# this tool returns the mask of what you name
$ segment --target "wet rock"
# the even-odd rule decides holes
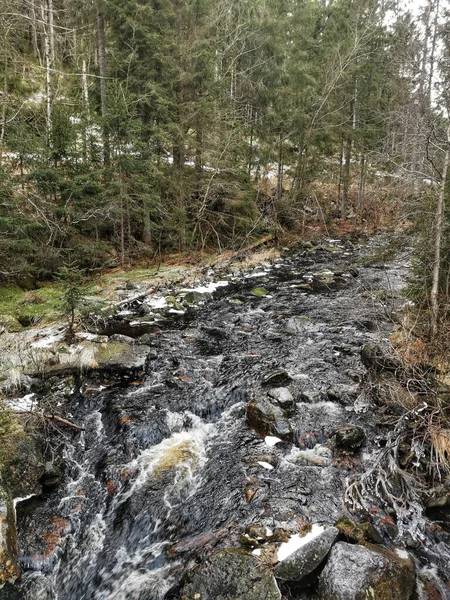
[[[262,385],[266,386],[275,387],[280,386],[287,385],[292,382],[292,379],[288,373],[284,370],[278,370],[266,374],[263,376]]]
[[[152,332],[146,333],[138,338],[137,337],[136,343],[142,345],[152,345],[157,337],[159,335],[162,333],[160,329],[158,327],[154,327],[154,331]]]
[[[130,344],[134,344],[135,340],[129,336],[124,335],[120,334],[113,334],[109,339],[110,341],[115,342]]]
[[[318,567],[327,555],[339,535],[339,531],[334,527],[330,527],[310,540],[277,565],[274,571],[276,578],[285,581],[298,582],[311,573]]]
[[[345,425],[336,430],[335,435],[335,444],[338,449],[349,451],[354,451],[361,447],[365,441],[366,437],[364,430],[361,427],[353,425]]]
[[[41,492],[40,478],[45,470],[45,462],[41,450],[41,446],[37,439],[26,436],[22,430],[18,431],[8,439],[8,449],[6,455],[3,456],[2,473],[3,483],[13,498],[24,497]]]
[[[335,385],[327,390],[327,395],[329,400],[334,402],[338,402],[344,405],[348,405],[352,403],[358,396],[359,386],[355,385],[349,385],[340,384]]]
[[[254,296],[260,297],[264,297],[267,296],[267,292],[264,288],[260,287],[256,287],[251,290],[251,294]]]
[[[428,508],[432,508],[445,507],[450,506],[450,482],[447,482],[430,490],[427,494],[427,496],[424,501],[425,506]]]
[[[266,527],[262,526],[254,525],[250,525],[246,527],[245,532],[248,536],[255,539],[260,541],[264,541],[267,537],[268,536]]]
[[[339,531],[348,541],[352,541],[361,544],[366,541],[381,544],[383,540],[379,533],[378,533],[370,522],[357,523],[348,517],[341,517],[335,524],[335,526]]]
[[[251,427],[258,433],[263,436],[272,435],[278,437],[282,440],[292,442],[294,435],[291,425],[283,409],[264,397],[258,397],[249,404],[247,408],[247,420]]]
[[[132,345],[119,343],[113,344],[106,344],[99,350],[95,357],[99,367],[100,368],[111,370],[137,370],[144,368],[150,348],[145,345]]]
[[[339,542],[333,547],[326,565],[319,579],[319,600],[366,600],[370,598],[378,600],[410,600],[415,584],[415,577],[414,564],[407,552],[403,550],[390,551],[375,545],[360,546]]]
[[[374,371],[381,374],[383,371],[394,372],[401,367],[400,361],[393,356],[388,354],[379,344],[366,344],[361,351],[361,358],[364,365],[369,371]]]
[[[181,591],[181,600],[187,600],[281,600],[281,594],[272,573],[254,556],[241,549],[227,549],[214,554],[203,564],[188,575],[188,579]]]
[[[183,299],[186,304],[191,305],[200,304],[198,303],[204,302],[212,297],[211,294],[207,293],[203,293],[196,291],[191,291],[186,294]]]
[[[12,503],[6,492],[0,486],[0,588],[7,582],[13,583],[20,576],[20,570],[17,563],[17,539],[14,510]]]
[[[317,444],[313,449],[299,450],[295,449],[295,453],[291,454],[286,460],[294,462],[297,464],[301,464],[320,467],[325,467],[331,464],[332,458],[332,451],[328,447]]]
[[[284,409],[289,409],[293,407],[294,403],[294,399],[291,393],[288,388],[282,387],[274,388],[268,391],[268,396],[273,399]]]
[[[42,485],[44,491],[48,491],[52,490],[57,487],[60,483],[62,475],[61,469],[51,461],[46,461],[44,471],[40,478],[40,482]]]
[[[241,545],[245,547],[252,548],[250,549],[257,548],[260,544],[260,543],[256,538],[251,536],[246,533],[242,535],[241,535],[239,540]]]

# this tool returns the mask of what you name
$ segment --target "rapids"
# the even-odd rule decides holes
[[[402,302],[399,293],[407,271],[402,258],[385,266],[354,266],[359,256],[373,251],[381,242],[375,238],[362,248],[346,241],[326,240],[326,247],[291,252],[271,265],[233,277],[225,273],[214,273],[201,285],[214,296],[199,307],[164,314],[157,322],[161,331],[150,332],[152,350],[146,362],[145,375],[131,382],[119,379],[111,386],[107,374],[88,375],[100,391],[83,395],[87,383],[79,380],[66,408],[73,421],[84,425],[85,432],[66,431],[58,450],[63,457],[63,481],[56,490],[17,503],[20,562],[23,574],[19,583],[0,592],[0,598],[31,600],[159,600],[179,597],[179,585],[185,572],[215,547],[238,545],[241,529],[252,522],[274,529],[302,516],[309,523],[332,523],[344,513],[342,492],[348,472],[345,466],[325,462],[320,466],[299,460],[299,453],[327,443],[334,428],[351,422],[364,428],[369,442],[357,460],[360,470],[370,463],[382,435],[359,387],[365,372],[359,353],[364,343],[385,341],[392,328],[392,311]],[[258,436],[246,422],[246,408],[250,399],[260,392],[266,378],[279,369],[286,371],[296,405],[292,417],[295,445]],[[127,323],[139,323],[138,306],[131,303],[123,312]],[[154,310],[162,309],[165,302],[153,300]],[[209,285],[221,279],[221,285]]]

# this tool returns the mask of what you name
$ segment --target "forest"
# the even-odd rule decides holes
[[[168,252],[236,249],[258,236],[293,231],[300,234],[314,221],[325,228],[337,222],[378,227],[406,220],[429,230],[430,216],[445,185],[448,113],[447,51],[449,33],[444,8],[437,0],[428,0],[423,8],[376,0],[89,0],[4,0],[0,14],[0,169],[0,275],[3,281],[26,282],[52,278],[60,266],[73,260],[84,271],[151,260]]]
[[[436,600],[450,599],[450,241],[448,199],[450,188],[450,5],[444,0],[0,0],[0,600]]]

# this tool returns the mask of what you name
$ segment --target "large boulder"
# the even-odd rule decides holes
[[[188,576],[187,581],[183,587],[181,593],[181,600],[281,600],[281,594],[272,573],[263,565],[257,557],[250,554],[246,550],[232,548],[223,550],[213,555],[204,563],[197,568]]]
[[[292,442],[294,437],[293,430],[284,410],[279,406],[271,402],[268,398],[262,396],[256,398],[248,405],[247,412],[247,418],[248,422],[253,429],[262,436],[273,435],[285,441]]]
[[[339,534],[339,530],[333,526],[315,535],[311,531],[311,534],[307,534],[304,538],[300,538],[300,542],[304,539],[304,543],[296,550],[276,566],[274,573],[277,579],[284,581],[298,582],[311,573],[317,568],[327,555]]]
[[[319,579],[319,600],[410,600],[415,584],[415,577],[414,562],[405,550],[388,550],[381,547],[369,544],[365,546],[351,544],[340,542],[333,547],[326,565]]]

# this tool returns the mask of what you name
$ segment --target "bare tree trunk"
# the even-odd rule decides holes
[[[83,157],[86,161],[88,157],[88,128],[90,119],[89,102],[89,93],[87,75],[87,68],[86,61],[87,60],[83,59],[82,64],[82,72],[81,79],[82,87],[83,109]]]
[[[7,106],[8,98],[8,63],[7,56],[5,53],[4,81],[3,86],[3,99],[1,116],[0,127],[0,165],[1,167],[3,156],[3,147],[5,135],[6,125]]]
[[[433,83],[434,67],[435,55],[437,38],[438,30],[438,21],[440,0],[436,0],[435,9],[435,13],[433,27],[433,33],[431,49],[430,56],[430,68],[428,82],[427,90],[428,106],[431,107],[432,83]]]
[[[48,28],[49,44],[50,62],[52,66],[55,61],[55,46],[54,23],[54,17],[53,4],[53,0],[47,0],[47,16]]]
[[[282,135],[280,132],[279,141],[278,163],[277,184],[277,200],[280,200],[282,196],[283,190],[283,142]]]
[[[340,207],[342,203],[342,196],[341,198],[342,190],[343,171],[344,149],[344,139],[342,136],[340,144],[339,165],[338,180],[338,206]]]
[[[41,8],[41,14],[43,26],[44,40],[45,75],[45,89],[46,111],[46,127],[49,146],[51,141],[52,117],[52,93],[51,86],[52,88],[51,70],[52,66],[49,34],[48,17],[48,13],[45,9],[44,0],[42,1]]]
[[[97,14],[97,32],[98,54],[98,62],[100,81],[101,114],[103,122],[103,148],[104,166],[109,168],[110,162],[110,154],[109,131],[107,120],[107,82],[106,45],[104,19],[103,14],[99,11]]]
[[[42,60],[41,51],[39,47],[37,31],[37,20],[36,13],[35,0],[31,0],[29,5],[30,7],[31,27],[32,43],[34,50],[35,54],[39,61],[39,64],[42,65]]]
[[[360,165],[358,185],[357,206],[358,216],[360,216],[362,208],[364,191],[365,164],[365,156],[363,152],[361,152],[360,157]]]
[[[434,232],[435,236],[434,245],[434,258],[432,278],[432,288],[430,293],[430,297],[432,318],[432,335],[436,336],[439,317],[439,305],[438,298],[440,274],[441,252],[441,248],[444,225],[444,219],[445,197],[447,178],[447,174],[450,157],[450,121],[447,130],[447,143],[441,182],[435,216],[435,223]]]
[[[345,218],[347,214],[349,201],[350,175],[351,162],[352,146],[352,140],[349,136],[346,141],[345,152],[345,160],[343,172],[342,185],[343,189],[342,196],[342,200],[340,208],[340,214],[342,218]]]

